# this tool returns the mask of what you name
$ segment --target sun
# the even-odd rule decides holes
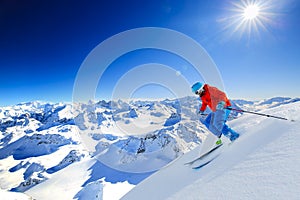
[[[245,35],[251,38],[255,36],[259,36],[261,31],[268,31],[267,27],[272,23],[272,19],[276,15],[272,12],[274,7],[273,6],[271,0],[242,0],[238,1],[233,1],[228,5],[231,6],[227,9],[230,11],[225,14],[228,14],[218,21],[222,22],[224,24],[223,29],[224,32],[228,32],[230,37],[236,35],[237,32],[240,36],[240,38],[244,38]]]
[[[256,19],[259,15],[259,13],[260,9],[258,5],[254,4],[250,5],[248,5],[248,6],[244,8],[243,16],[245,20],[252,20]]]

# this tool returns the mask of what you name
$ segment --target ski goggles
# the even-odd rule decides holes
[[[195,91],[196,96],[197,95],[202,93],[203,91],[204,93],[204,89],[202,88],[198,89],[200,90]]]

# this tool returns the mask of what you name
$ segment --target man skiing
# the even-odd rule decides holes
[[[217,88],[204,83],[196,82],[192,87],[192,92],[199,96],[202,102],[202,106],[200,108],[199,113],[203,115],[203,113],[206,109],[208,105],[212,112],[204,119],[199,120],[214,134],[209,134],[206,140],[203,145],[202,152],[206,151],[214,145],[218,145],[222,144],[221,137],[222,134],[230,139],[230,141],[233,141],[239,137],[239,134],[230,128],[225,124],[231,110],[225,108],[230,108],[231,104],[225,93]]]

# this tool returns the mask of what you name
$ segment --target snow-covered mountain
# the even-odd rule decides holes
[[[233,101],[236,106],[246,110],[253,111],[258,111],[266,109],[272,108],[291,103],[300,101],[300,98],[281,97],[276,97],[268,99],[254,101],[242,100],[233,100]]]
[[[187,97],[177,100],[143,101],[145,100],[107,102],[103,101],[75,105],[60,103],[56,104],[40,102],[21,103],[17,105],[0,108],[0,185],[3,195],[10,196],[12,192],[24,192],[36,199],[118,199],[133,187],[172,161],[184,155],[199,146],[208,133],[207,129],[199,122],[196,112],[199,106],[199,101],[193,97]],[[233,100],[235,107],[257,111],[261,109],[274,109],[278,107],[294,105],[300,99],[282,98],[275,98],[257,102]],[[232,119],[241,116],[237,113],[233,113]],[[56,191],[54,195],[52,191]]]
[[[197,123],[195,109],[199,106],[196,99],[187,97],[184,101],[175,100],[151,101],[134,101],[128,102],[124,101],[110,102],[101,101],[75,105],[59,103],[55,104],[39,102],[26,103],[0,108],[0,163],[1,167],[0,176],[0,187],[4,190],[19,192],[26,192],[35,188],[34,186],[54,180],[57,174],[75,163],[94,163],[84,170],[85,174],[74,191],[68,194],[68,199],[75,197],[80,199],[90,188],[97,187],[101,188],[110,183],[112,188],[119,183],[124,183],[129,186],[135,185],[158,169],[177,157],[199,145],[205,136],[205,131],[202,124]],[[56,193],[60,196],[64,193]]]

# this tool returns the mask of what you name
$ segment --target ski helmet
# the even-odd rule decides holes
[[[194,93],[199,90],[203,88],[204,84],[199,82],[195,82],[197,83],[193,84],[191,88],[193,93]]]

